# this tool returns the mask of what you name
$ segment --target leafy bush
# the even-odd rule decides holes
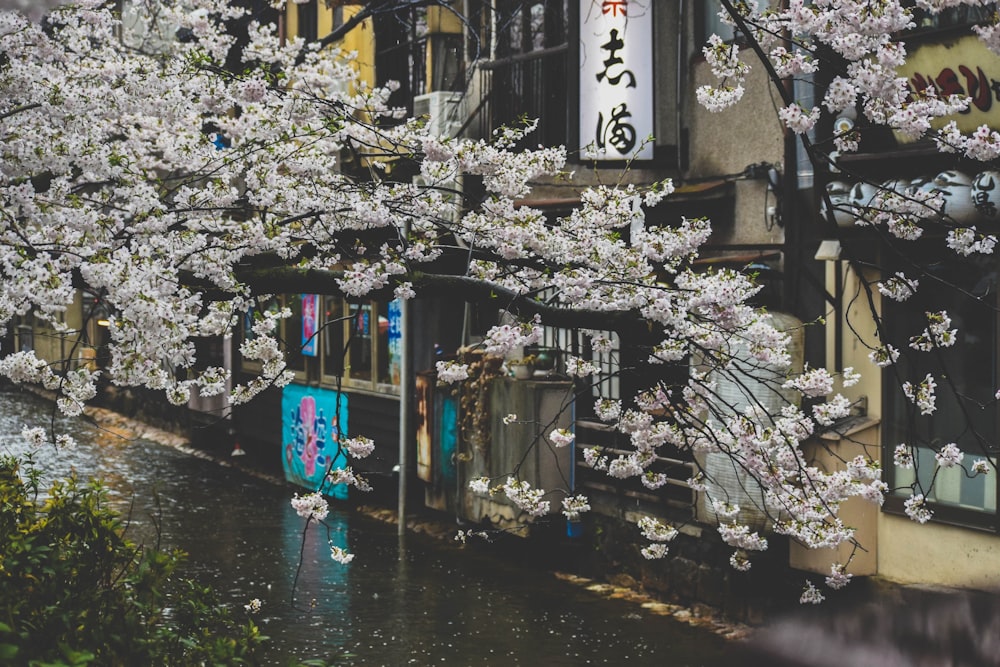
[[[185,555],[137,545],[125,538],[121,516],[107,505],[106,492],[98,481],[82,482],[74,477],[55,482],[40,499],[39,473],[29,461],[0,457],[0,663],[42,667],[61,665],[256,665],[255,650],[265,638],[251,620],[237,621],[215,598],[210,589],[175,574]]]

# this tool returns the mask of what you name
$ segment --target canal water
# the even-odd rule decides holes
[[[187,551],[189,573],[212,586],[239,611],[253,597],[264,602],[256,621],[270,638],[266,651],[268,663],[282,666],[292,659],[322,659],[337,665],[536,665],[549,667],[580,665],[740,665],[722,639],[621,600],[606,599],[541,572],[506,561],[496,554],[411,535],[400,541],[394,527],[347,510],[330,509],[331,534],[310,529],[303,543],[303,522],[288,503],[293,490],[161,444],[108,433],[83,420],[54,417],[51,404],[29,394],[0,392],[0,453],[24,452],[22,427],[55,425],[76,437],[79,446],[70,450],[41,449],[35,456],[52,478],[76,471],[79,476],[102,478],[119,507],[130,517],[133,540],[149,539],[158,523],[163,545]],[[354,561],[345,566],[329,559],[328,539],[356,555]],[[293,603],[292,588],[303,544],[304,556]]]

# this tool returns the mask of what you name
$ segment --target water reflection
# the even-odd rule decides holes
[[[705,665],[740,664],[726,655],[724,641],[621,601],[602,599],[551,577],[499,559],[496,555],[408,536],[402,543],[392,527],[343,510],[330,511],[331,531],[310,530],[303,545],[303,521],[289,504],[291,490],[151,442],[111,437],[86,421],[56,418],[56,428],[71,430],[80,443],[76,449],[60,453],[47,449],[36,455],[50,479],[76,470],[80,475],[103,478],[121,509],[130,513],[133,538],[153,539],[159,523],[164,545],[191,553],[188,571],[213,586],[237,609],[254,597],[265,603],[257,620],[269,637],[267,660],[272,664],[287,664],[291,656],[323,659],[342,665],[427,665],[440,663],[462,665]],[[0,451],[25,451],[20,433],[23,426],[47,425],[53,417],[49,404],[29,395],[0,393]],[[330,560],[329,540],[357,556],[346,566]],[[304,554],[293,603],[292,586],[300,551]]]

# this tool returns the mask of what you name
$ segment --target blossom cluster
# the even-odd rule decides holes
[[[354,458],[364,458],[368,456],[374,451],[375,447],[374,441],[364,436],[358,436],[344,440],[342,444],[347,450],[350,456]]]
[[[469,365],[460,363],[453,361],[438,361],[436,364],[437,378],[440,383],[445,384],[452,384],[469,378]]]
[[[935,348],[951,347],[957,341],[957,329],[950,329],[951,320],[946,311],[927,313],[928,326],[918,335],[910,338],[910,347],[917,350],[929,351]]]
[[[346,486],[353,487],[363,492],[368,492],[372,490],[372,487],[364,477],[358,474],[349,466],[345,467],[331,469],[326,476],[326,483],[333,485],[342,484]]]
[[[928,373],[921,382],[917,383],[907,382],[903,383],[902,388],[904,395],[919,408],[920,414],[925,415],[931,415],[936,409],[936,391],[937,384],[932,374]]]
[[[562,500],[562,513],[568,520],[573,521],[577,520],[581,514],[590,511],[591,507],[586,496],[580,495],[568,496]]]
[[[291,500],[291,504],[299,516],[310,521],[321,521],[327,517],[329,512],[328,502],[318,491],[300,496],[296,493]]]
[[[549,435],[549,439],[555,447],[565,447],[573,443],[575,436],[569,429],[554,429]]]
[[[330,543],[330,551],[331,559],[341,564],[349,564],[354,558],[354,554],[348,552],[341,547]]]
[[[550,513],[550,501],[542,499],[547,492],[543,489],[532,488],[530,484],[523,480],[518,480],[513,477],[508,477],[502,488],[507,498],[511,501],[520,509],[533,517],[538,517]]]

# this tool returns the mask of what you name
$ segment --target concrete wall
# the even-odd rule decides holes
[[[718,83],[707,64],[699,58],[690,67],[690,79],[687,89],[687,105],[685,122],[689,130],[690,142],[690,162],[689,175],[693,177],[740,173],[748,164],[763,162],[781,164],[783,160],[783,128],[776,114],[780,99],[762,69],[744,56],[753,68],[747,79],[743,98],[734,107],[715,113],[709,112],[699,105],[694,94],[697,87]]]
[[[970,588],[991,589],[1000,587],[1000,537],[983,532],[947,525],[931,523],[920,525],[906,517],[881,513],[878,527],[879,543],[878,569],[881,577],[897,583],[936,585]]]
[[[742,99],[735,106],[720,112],[709,112],[697,102],[695,92],[699,86],[718,83],[701,56],[696,56],[688,68],[689,79],[685,88],[685,122],[688,132],[688,154],[689,164],[685,177],[690,180],[713,178],[733,178],[735,182],[735,203],[732,221],[713,221],[717,230],[721,224],[731,225],[713,237],[713,244],[775,244],[784,242],[784,228],[769,223],[766,210],[768,206],[780,206],[780,202],[770,193],[765,179],[741,176],[749,165],[764,163],[774,165],[784,174],[784,130],[777,116],[776,100],[781,100],[760,66],[753,67],[745,85],[746,91]]]

